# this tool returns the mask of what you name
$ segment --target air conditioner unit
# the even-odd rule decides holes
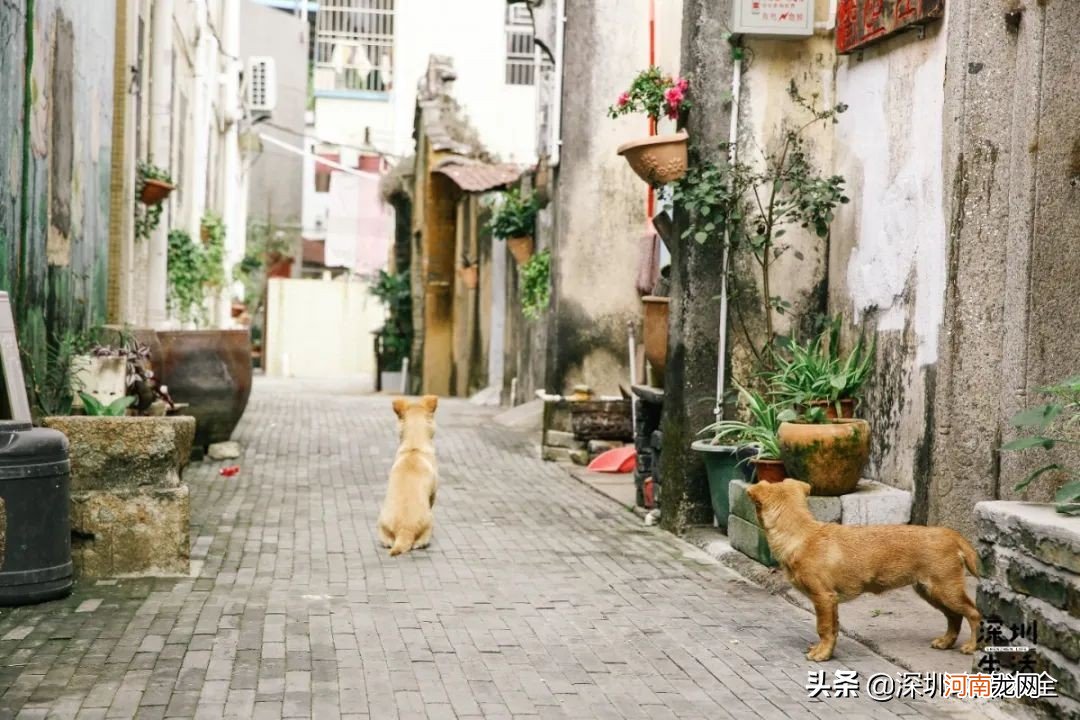
[[[275,61],[273,57],[265,56],[251,56],[248,61],[247,104],[250,111],[257,113],[270,113],[275,109],[277,99],[276,92],[277,87]]]

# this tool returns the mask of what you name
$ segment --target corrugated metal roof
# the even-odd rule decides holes
[[[433,170],[447,176],[465,192],[482,192],[506,186],[515,182],[519,179],[522,173],[522,168],[508,164],[491,164],[457,158],[448,158],[437,165]]]

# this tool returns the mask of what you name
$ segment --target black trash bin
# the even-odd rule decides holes
[[[71,593],[73,578],[70,525],[70,469],[67,438],[60,432],[44,428],[35,428],[25,423],[0,421],[0,498],[6,521],[6,540],[0,562],[0,606],[31,604],[63,597]]]

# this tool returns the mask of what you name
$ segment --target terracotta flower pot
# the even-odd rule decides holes
[[[811,484],[813,495],[836,496],[853,492],[859,482],[863,468],[869,457],[870,445],[870,425],[863,419],[842,419],[823,424],[797,423],[782,423],[777,434],[782,458],[792,477]]]
[[[841,415],[837,415],[835,403],[824,400],[811,401],[807,404],[811,407],[821,407],[825,409],[826,416],[829,420],[844,419],[854,419],[855,400],[849,398],[840,400],[841,410]]]
[[[464,266],[458,269],[458,273],[465,287],[470,290],[478,287],[478,266],[474,265],[469,266]]]
[[[670,299],[666,297],[648,296],[641,298],[644,305],[644,342],[645,356],[656,372],[658,377],[663,377],[666,366]]]
[[[618,154],[623,156],[640,178],[653,185],[663,185],[679,179],[685,175],[688,163],[687,154],[688,135],[686,131],[681,131],[673,135],[651,136],[626,143],[618,148]]]
[[[754,466],[757,479],[760,482],[781,483],[788,476],[784,462],[780,460],[754,458],[749,461]]]
[[[157,205],[164,201],[174,189],[174,185],[168,183],[160,180],[147,178],[143,180],[143,184],[140,196],[140,200],[143,204],[150,205]]]
[[[506,242],[509,250],[518,265],[522,265],[530,259],[533,253],[534,247],[534,238],[531,236],[521,236],[523,237],[508,238]]]

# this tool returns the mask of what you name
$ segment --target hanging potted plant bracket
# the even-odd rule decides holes
[[[633,81],[629,90],[620,95],[616,103],[609,108],[608,113],[611,118],[633,113],[644,113],[650,118],[653,131],[662,116],[677,122],[683,113],[690,108],[690,102],[685,98],[690,85],[687,79],[663,75],[658,67],[652,66],[638,75]],[[686,173],[688,165],[687,149],[689,137],[685,129],[669,135],[659,135],[653,134],[624,143],[618,148],[617,153],[625,158],[630,166],[641,179],[654,186],[667,184],[682,178]]]
[[[140,202],[146,205],[153,206],[161,204],[171,193],[176,188],[166,170],[148,163],[139,163],[139,185],[138,194]]]

